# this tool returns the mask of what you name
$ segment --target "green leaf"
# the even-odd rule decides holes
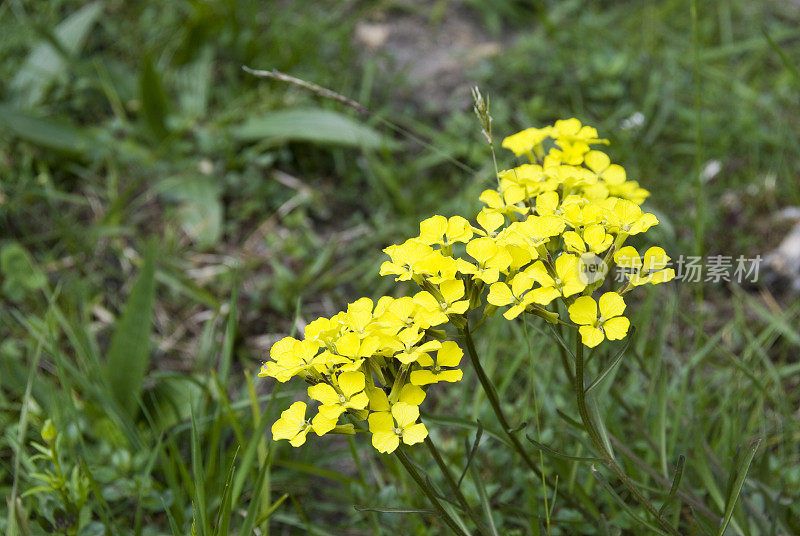
[[[619,363],[624,356],[626,351],[629,346],[635,331],[635,327],[632,327],[628,335],[622,348],[618,352],[616,356],[612,359],[596,378],[585,390],[587,394],[601,383],[609,373],[611,373]]]
[[[23,108],[31,108],[41,103],[52,83],[66,72],[69,58],[80,51],[92,27],[102,11],[102,3],[94,2],[83,7],[68,17],[58,25],[49,40],[45,39],[34,48],[12,80],[10,86],[15,95],[14,103]],[[55,42],[60,49],[55,46],[51,41]]]
[[[174,79],[174,87],[177,93],[179,107],[182,115],[186,117],[197,119],[204,117],[206,113],[211,89],[214,54],[212,47],[204,47],[195,61],[185,66],[176,73]]]
[[[2,289],[4,294],[14,302],[22,301],[27,293],[43,288],[47,282],[46,276],[36,267],[28,251],[21,245],[17,243],[11,243],[4,246],[0,252],[0,271],[3,277]]]
[[[762,441],[760,438],[750,443],[749,447],[742,457],[740,463],[731,476],[727,493],[724,515],[720,523],[717,535],[722,536],[731,520],[737,500],[740,494],[753,459]]]
[[[14,135],[33,144],[70,154],[82,154],[87,152],[95,142],[85,131],[76,125],[62,120],[51,118],[41,118],[16,109],[6,105],[0,104],[0,127]]]
[[[177,177],[164,180],[158,185],[157,189],[166,196],[180,203],[175,215],[182,230],[201,248],[207,248],[216,245],[222,236],[223,226],[223,207],[221,199],[221,190],[218,184],[210,177],[202,176],[192,176],[188,177]]]
[[[166,118],[169,112],[169,103],[163,85],[161,77],[156,70],[150,55],[145,54],[143,61],[139,87],[143,115],[146,125],[157,141],[161,141],[168,136],[169,132],[166,123]]]
[[[155,263],[155,241],[147,245],[144,262],[115,328],[107,355],[106,366],[106,374],[113,394],[122,407],[130,413],[136,409],[149,359],[150,353],[149,341],[151,332],[155,289],[154,267]]]
[[[233,128],[232,132],[234,137],[242,141],[266,141],[276,143],[295,141],[376,149],[389,146],[389,141],[375,130],[339,113],[323,109],[292,109],[277,111],[249,119],[242,124]]]

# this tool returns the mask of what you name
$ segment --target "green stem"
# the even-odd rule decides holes
[[[400,447],[393,452],[420,489],[427,497],[439,516],[448,526],[452,530],[454,534],[463,535],[467,534],[463,530],[446,510],[439,500],[435,493],[419,473]]]
[[[496,417],[514,450],[520,455],[525,463],[534,473],[538,478],[542,478],[543,473],[514,434],[501,406],[494,386],[486,374],[478,357],[468,325],[459,331],[465,344],[472,365],[475,370],[484,392],[488,399]],[[580,511],[588,518],[599,519],[600,513],[582,489],[578,488],[577,492],[585,496],[582,504],[570,495],[562,492],[560,495],[564,498],[566,502]],[[548,480],[547,484],[552,488],[554,484]]]
[[[584,346],[579,337],[576,342],[575,389],[579,415],[594,446],[601,454],[604,464],[613,472],[636,499],[656,520],[664,530],[675,536],[681,536],[680,532],[662,517],[656,509],[616,462],[611,454],[607,449],[592,419],[586,402],[584,372]]]
[[[490,534],[470,505],[466,500],[449,468],[441,456],[437,448],[429,436],[425,437],[425,443],[452,491],[464,510],[476,525],[482,534]]]

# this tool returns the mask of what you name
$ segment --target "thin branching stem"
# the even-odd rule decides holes
[[[469,536],[456,522],[442,504],[434,491],[427,482],[419,473],[412,462],[406,455],[400,447],[393,451],[405,469],[428,499],[443,522],[457,535],[465,535]]]
[[[461,491],[459,486],[449,468],[443,459],[435,444],[428,435],[425,439],[426,446],[437,464],[453,494],[463,509],[476,525],[482,534],[491,534],[482,522],[474,510],[469,504]]]
[[[575,388],[578,410],[581,420],[590,439],[601,455],[603,462],[617,477],[641,505],[645,507],[664,530],[675,536],[680,536],[680,532],[659,514],[658,510],[647,498],[633,481],[616,462],[611,454],[607,449],[595,425],[588,408],[586,401],[584,370],[584,346],[579,337],[576,342],[575,363]]]
[[[538,478],[542,478],[542,471],[530,456],[514,433],[503,410],[497,395],[496,389],[487,375],[481,363],[476,351],[469,327],[467,324],[460,332],[472,364],[484,392],[493,410],[496,417],[514,450],[520,455],[524,462]],[[599,519],[600,512],[587,496],[583,502],[577,500],[569,494],[562,492],[560,496],[570,505],[581,511],[588,519]],[[552,481],[547,481],[548,487],[553,487]],[[576,488],[576,492],[584,493],[581,488]]]

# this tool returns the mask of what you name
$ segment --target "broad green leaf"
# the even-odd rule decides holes
[[[51,118],[41,118],[13,108],[6,105],[0,104],[0,127],[8,132],[33,144],[66,153],[77,154],[86,153],[91,147],[94,142],[90,136],[78,126],[64,121]]]
[[[322,144],[340,145],[375,149],[388,146],[388,141],[377,131],[337,112],[321,109],[291,109],[278,111],[264,115],[250,118],[242,124],[233,128],[234,137],[243,141],[268,141],[278,143],[286,141],[299,141]]]
[[[164,180],[157,188],[159,192],[169,198],[179,202],[176,217],[181,229],[202,248],[214,246],[221,237],[223,228],[223,208],[219,185],[209,177],[203,176],[190,176],[188,177],[177,177]]]
[[[106,375],[113,394],[121,406],[131,414],[136,409],[150,355],[150,341],[155,290],[155,243],[151,242],[147,247],[143,265],[115,327],[107,354],[106,365]]]
[[[0,272],[3,278],[2,287],[3,294],[13,301],[21,301],[27,293],[43,288],[47,282],[47,277],[35,265],[28,251],[20,244],[13,242],[4,246],[0,252]]]
[[[195,119],[205,117],[211,88],[214,53],[210,47],[205,47],[198,56],[196,60],[182,68],[176,73],[174,81],[181,113],[184,116]]]
[[[163,86],[162,79],[157,71],[149,54],[144,56],[139,86],[143,117],[148,128],[158,141],[162,141],[169,133],[166,123],[166,118],[169,111],[169,103]]]
[[[68,17],[56,27],[51,37],[59,45],[61,51],[51,42],[46,39],[39,43],[28,56],[20,69],[12,80],[10,86],[15,96],[14,103],[23,108],[31,108],[40,103],[53,82],[67,71],[69,58],[80,51],[92,27],[102,11],[101,3],[95,2],[86,5]]]

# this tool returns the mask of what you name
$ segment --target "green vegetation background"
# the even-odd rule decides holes
[[[716,2],[495,2],[233,1],[11,1],[0,4],[0,300],[0,460],[1,532],[5,534],[252,534],[441,534],[443,530],[394,459],[380,456],[363,441],[312,437],[302,450],[269,442],[268,426],[293,399],[295,388],[253,378],[271,343],[320,315],[331,315],[353,298],[395,292],[394,282],[377,277],[382,248],[416,232],[417,221],[433,214],[474,214],[479,192],[493,183],[491,159],[470,106],[468,89],[474,82],[490,97],[496,137],[575,115],[611,140],[610,155],[654,194],[646,206],[663,222],[653,234],[671,255],[763,255],[787,229],[774,219],[778,209],[799,204],[800,3],[727,0]],[[726,534],[800,534],[799,307],[796,297],[722,283],[699,286],[678,282],[640,295],[629,308],[637,331],[627,357],[596,398],[609,434],[630,473],[662,499],[680,454],[687,457],[681,487],[719,516],[734,511]],[[462,470],[480,419],[487,428],[463,487],[505,534],[538,534],[544,510],[538,485],[512,469],[518,463],[499,447],[485,403],[467,369],[465,381],[426,402],[427,421],[457,475]],[[536,399],[542,431],[527,433],[562,452],[586,456],[585,443],[570,425],[571,395],[548,338],[533,328],[499,322],[486,325],[479,347],[503,399],[520,423],[532,421]],[[546,472],[562,486],[583,487],[606,517],[608,525],[589,526],[555,498],[554,534],[642,534],[626,511],[600,488],[586,463],[546,457]],[[240,66],[284,71],[356,99],[376,115],[367,117],[302,89],[249,75]],[[695,523],[686,501],[668,511],[688,534],[714,534],[717,527]],[[57,427],[58,466],[40,434],[47,418]],[[403,55],[436,57],[445,54],[445,67],[403,63]],[[611,348],[592,357],[595,372],[614,354]],[[751,444],[762,439],[743,485]],[[510,154],[499,153],[501,168],[512,165]],[[417,457],[436,483],[432,465]]]

